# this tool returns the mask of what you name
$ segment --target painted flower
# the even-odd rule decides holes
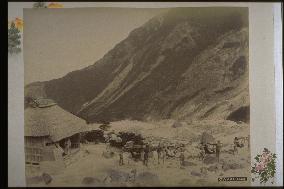
[[[59,3],[49,3],[48,6],[48,8],[63,8],[63,5]]]
[[[23,29],[23,20],[20,18],[16,17],[14,21],[16,28],[20,30],[21,32]]]
[[[268,149],[264,148],[263,153],[259,155],[258,155],[254,158],[256,161],[256,162],[252,168],[251,172],[256,175],[259,175],[254,178],[255,177],[252,177],[253,181],[257,178],[259,178],[260,182],[261,183],[265,183],[269,181],[269,180],[272,182],[271,183],[275,182],[272,180],[272,181],[269,179],[275,178],[274,177],[276,168],[275,162],[276,156],[276,154],[270,152]]]
[[[272,155],[267,153],[263,153],[260,158],[260,162],[262,162],[266,164],[270,162],[272,158]]]
[[[15,20],[9,21],[8,22],[8,28],[10,28],[12,23],[14,23],[16,28],[20,30],[21,32],[23,29],[23,20],[20,18],[16,17]]]
[[[260,160],[260,162],[264,164],[268,163],[268,161],[269,161],[267,157],[261,157]]]
[[[259,163],[256,167],[257,168],[255,168],[257,172],[260,172],[264,170],[265,169],[265,165],[263,163]]]

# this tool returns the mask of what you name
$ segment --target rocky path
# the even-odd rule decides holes
[[[101,144],[95,145],[91,144],[84,147],[78,156],[79,159],[67,166],[64,172],[59,175],[54,175],[52,183],[48,186],[80,186],[84,185],[95,186],[102,186],[114,184],[110,182],[108,183],[102,184],[104,180],[111,170],[115,171],[119,174],[130,174],[131,170],[136,169],[137,174],[144,173],[149,173],[157,176],[159,185],[170,186],[209,185],[244,185],[248,182],[242,182],[234,183],[228,182],[218,183],[218,177],[234,176],[238,177],[246,175],[249,176],[249,174],[244,174],[246,168],[249,163],[249,159],[246,155],[245,149],[240,150],[238,155],[234,155],[226,153],[222,154],[221,159],[219,164],[214,162],[206,164],[196,159],[186,159],[187,164],[185,167],[181,168],[177,159],[167,159],[164,164],[158,165],[157,161],[151,159],[148,167],[143,166],[142,162],[138,162],[130,161],[129,165],[125,160],[126,165],[120,166],[118,164],[118,154],[111,158],[106,158],[101,155],[105,149],[105,145]],[[87,178],[91,181],[88,183],[84,183],[83,179]],[[123,180],[117,184],[123,185],[127,184]],[[95,184],[94,180],[100,182]],[[88,150],[87,154],[85,150]]]

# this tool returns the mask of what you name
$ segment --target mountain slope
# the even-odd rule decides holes
[[[248,39],[247,8],[178,8],[171,10],[166,14],[155,17],[140,27],[131,32],[127,38],[118,44],[100,60],[94,64],[84,69],[72,72],[62,78],[40,83],[41,92],[37,91],[37,95],[41,94],[56,101],[63,108],[92,122],[103,120],[140,119],[162,119],[166,118],[187,119],[195,119],[217,117],[225,119],[233,112],[244,106],[249,106],[248,89]],[[33,84],[26,87],[26,91],[34,90]]]

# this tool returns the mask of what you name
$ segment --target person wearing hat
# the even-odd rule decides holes
[[[242,137],[235,137],[234,140],[234,154],[238,152],[238,149],[236,148],[240,148],[244,147],[244,144],[239,141],[244,138]]]
[[[158,164],[160,164],[160,160],[162,156],[162,152],[163,148],[162,149],[161,143],[159,143],[157,148],[158,160]]]
[[[148,164],[150,149],[149,144],[147,144],[144,150],[144,165],[148,166]]]
[[[124,165],[123,158],[123,151],[122,149],[119,153],[119,164],[120,166]]]
[[[219,141],[221,140],[218,140],[216,146],[216,156],[218,160],[219,163],[220,157],[220,153],[222,145],[223,144]]]
[[[184,150],[181,150],[180,157],[180,166],[183,167],[185,163],[185,159]]]

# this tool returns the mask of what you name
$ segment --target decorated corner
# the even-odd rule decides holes
[[[274,179],[276,171],[276,154],[274,153],[272,153],[266,148],[265,147],[262,153],[263,154],[259,154],[254,158],[255,160],[254,166],[252,166],[251,173],[253,174],[252,181],[255,182],[259,181],[260,183],[266,185],[264,184],[269,183],[274,184]]]
[[[8,53],[11,54],[16,54],[21,52],[21,40],[22,32],[21,34],[23,27],[23,20],[19,18],[16,18],[16,19],[10,22],[9,21],[8,30]]]
[[[15,19],[8,21],[8,53],[11,55],[20,53],[22,51],[21,46],[22,37],[23,27],[24,23],[22,18],[16,17]],[[63,5],[60,3],[48,3],[48,4],[45,2],[35,2],[32,6],[32,8],[63,8]]]

